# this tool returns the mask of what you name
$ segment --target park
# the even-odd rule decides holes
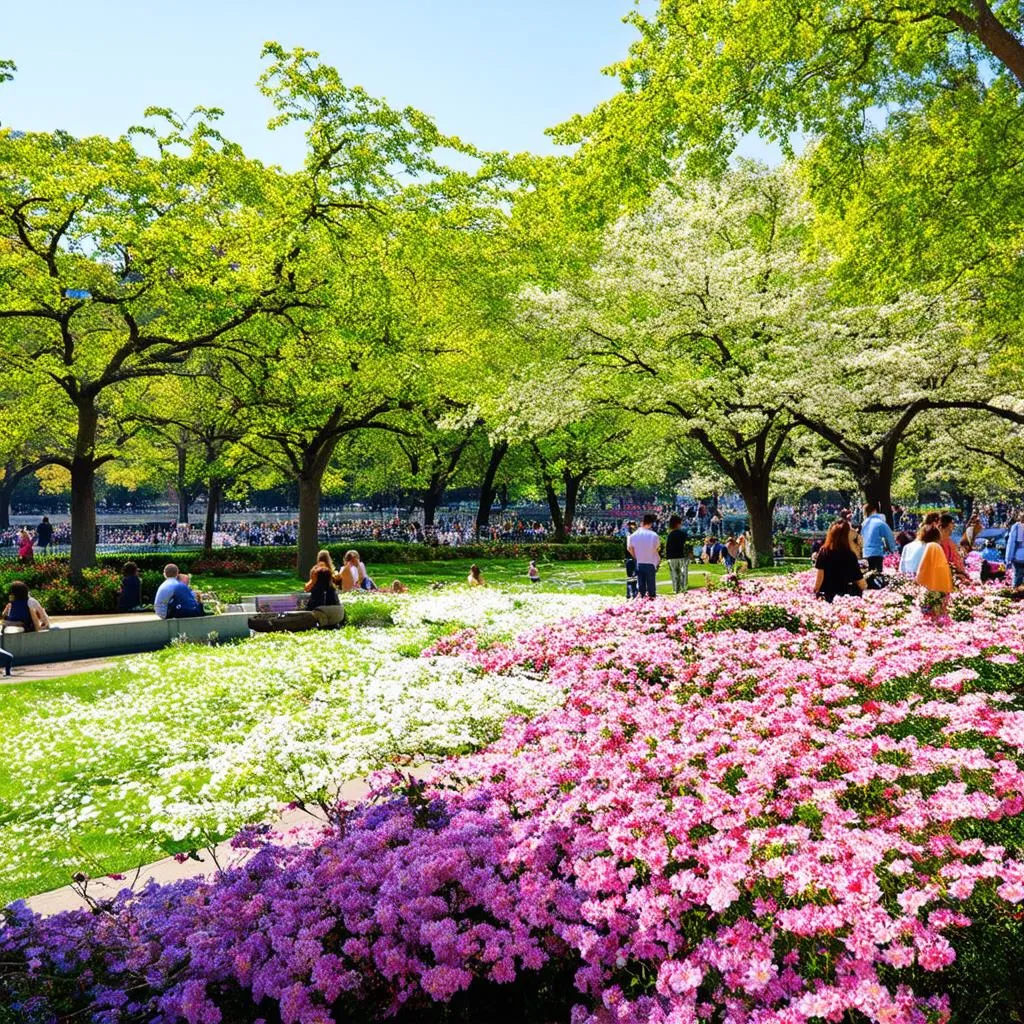
[[[1024,193],[1024,21],[1016,4],[762,0],[528,0],[514,13],[458,0],[380,10],[349,0],[330,13],[311,0],[286,11],[256,0],[244,24],[187,0],[179,17],[83,22],[20,9],[0,50],[0,753],[0,1024],[1024,1024]],[[124,52],[126,89],[76,56],[106,47]]]

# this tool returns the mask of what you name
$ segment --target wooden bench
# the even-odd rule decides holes
[[[298,593],[267,595],[259,595],[254,598],[254,608],[257,613],[272,613],[279,614],[294,611],[306,610],[309,595],[303,592]]]
[[[2,638],[2,646],[14,656],[16,665],[37,664],[84,658],[94,658],[162,649],[177,637],[204,639],[216,632],[218,642],[250,637],[247,612],[229,612],[222,614],[192,618],[163,620],[153,617],[125,621],[123,616],[108,622],[94,620],[82,625],[73,624],[37,632],[5,632]]]

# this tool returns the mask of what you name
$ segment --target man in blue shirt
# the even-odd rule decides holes
[[[1006,544],[1006,565],[1013,568],[1013,585],[1014,589],[1024,585],[1024,513],[1021,513],[1017,521],[1010,528]]]
[[[880,574],[882,571],[885,551],[893,552],[897,551],[895,537],[885,518],[879,511],[878,502],[867,502],[864,506],[864,518],[860,530],[863,543],[863,555],[867,562],[870,570]]]
[[[196,617],[204,615],[204,611],[190,587],[179,579],[179,570],[176,564],[167,564],[164,570],[164,579],[157,591],[154,600],[154,610],[160,619]]]

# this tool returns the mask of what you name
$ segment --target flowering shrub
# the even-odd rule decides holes
[[[809,1024],[822,1021],[935,1022],[1012,1020],[1019,996],[1024,829],[1024,711],[1020,690],[1024,613],[979,590],[969,618],[939,628],[916,609],[912,592],[884,591],[826,606],[811,599],[807,577],[605,610],[501,642],[463,629],[432,647],[497,681],[540,672],[566,700],[529,721],[513,719],[493,746],[447,762],[429,786],[382,786],[376,801],[351,808],[342,823],[310,848],[268,845],[247,865],[214,882],[193,882],[122,897],[109,913],[38,919],[15,906],[0,937],[0,999],[45,1019],[91,1009],[94,1020],[325,1022],[399,1015],[409,1020],[443,1019],[436,1007],[451,1000],[454,1021],[485,994],[495,1006],[531,993],[531,1019],[634,1024]],[[763,604],[789,614],[783,629],[716,628],[718,620],[759,624]]]
[[[0,590],[5,602],[10,583],[17,579],[25,582],[32,594],[50,614],[82,613],[111,611],[116,608],[117,594],[121,584],[121,575],[112,568],[84,569],[82,586],[77,588],[71,585],[68,575],[68,562],[56,559],[48,559],[24,566],[9,564],[0,571]]]

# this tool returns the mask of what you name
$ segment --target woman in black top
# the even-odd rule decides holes
[[[333,582],[331,570],[326,565],[315,568],[311,574],[311,586],[307,605],[307,609],[311,611],[318,608],[339,605],[340,601],[337,590]]]
[[[133,611],[142,604],[141,581],[137,566],[134,562],[130,561],[125,563],[122,570],[123,576],[121,588],[118,593],[117,606],[117,611]]]
[[[824,543],[818,552],[815,562],[816,573],[815,588],[816,595],[830,602],[837,596],[860,596],[866,585],[856,555],[851,547],[849,522],[842,519],[831,525]]]

